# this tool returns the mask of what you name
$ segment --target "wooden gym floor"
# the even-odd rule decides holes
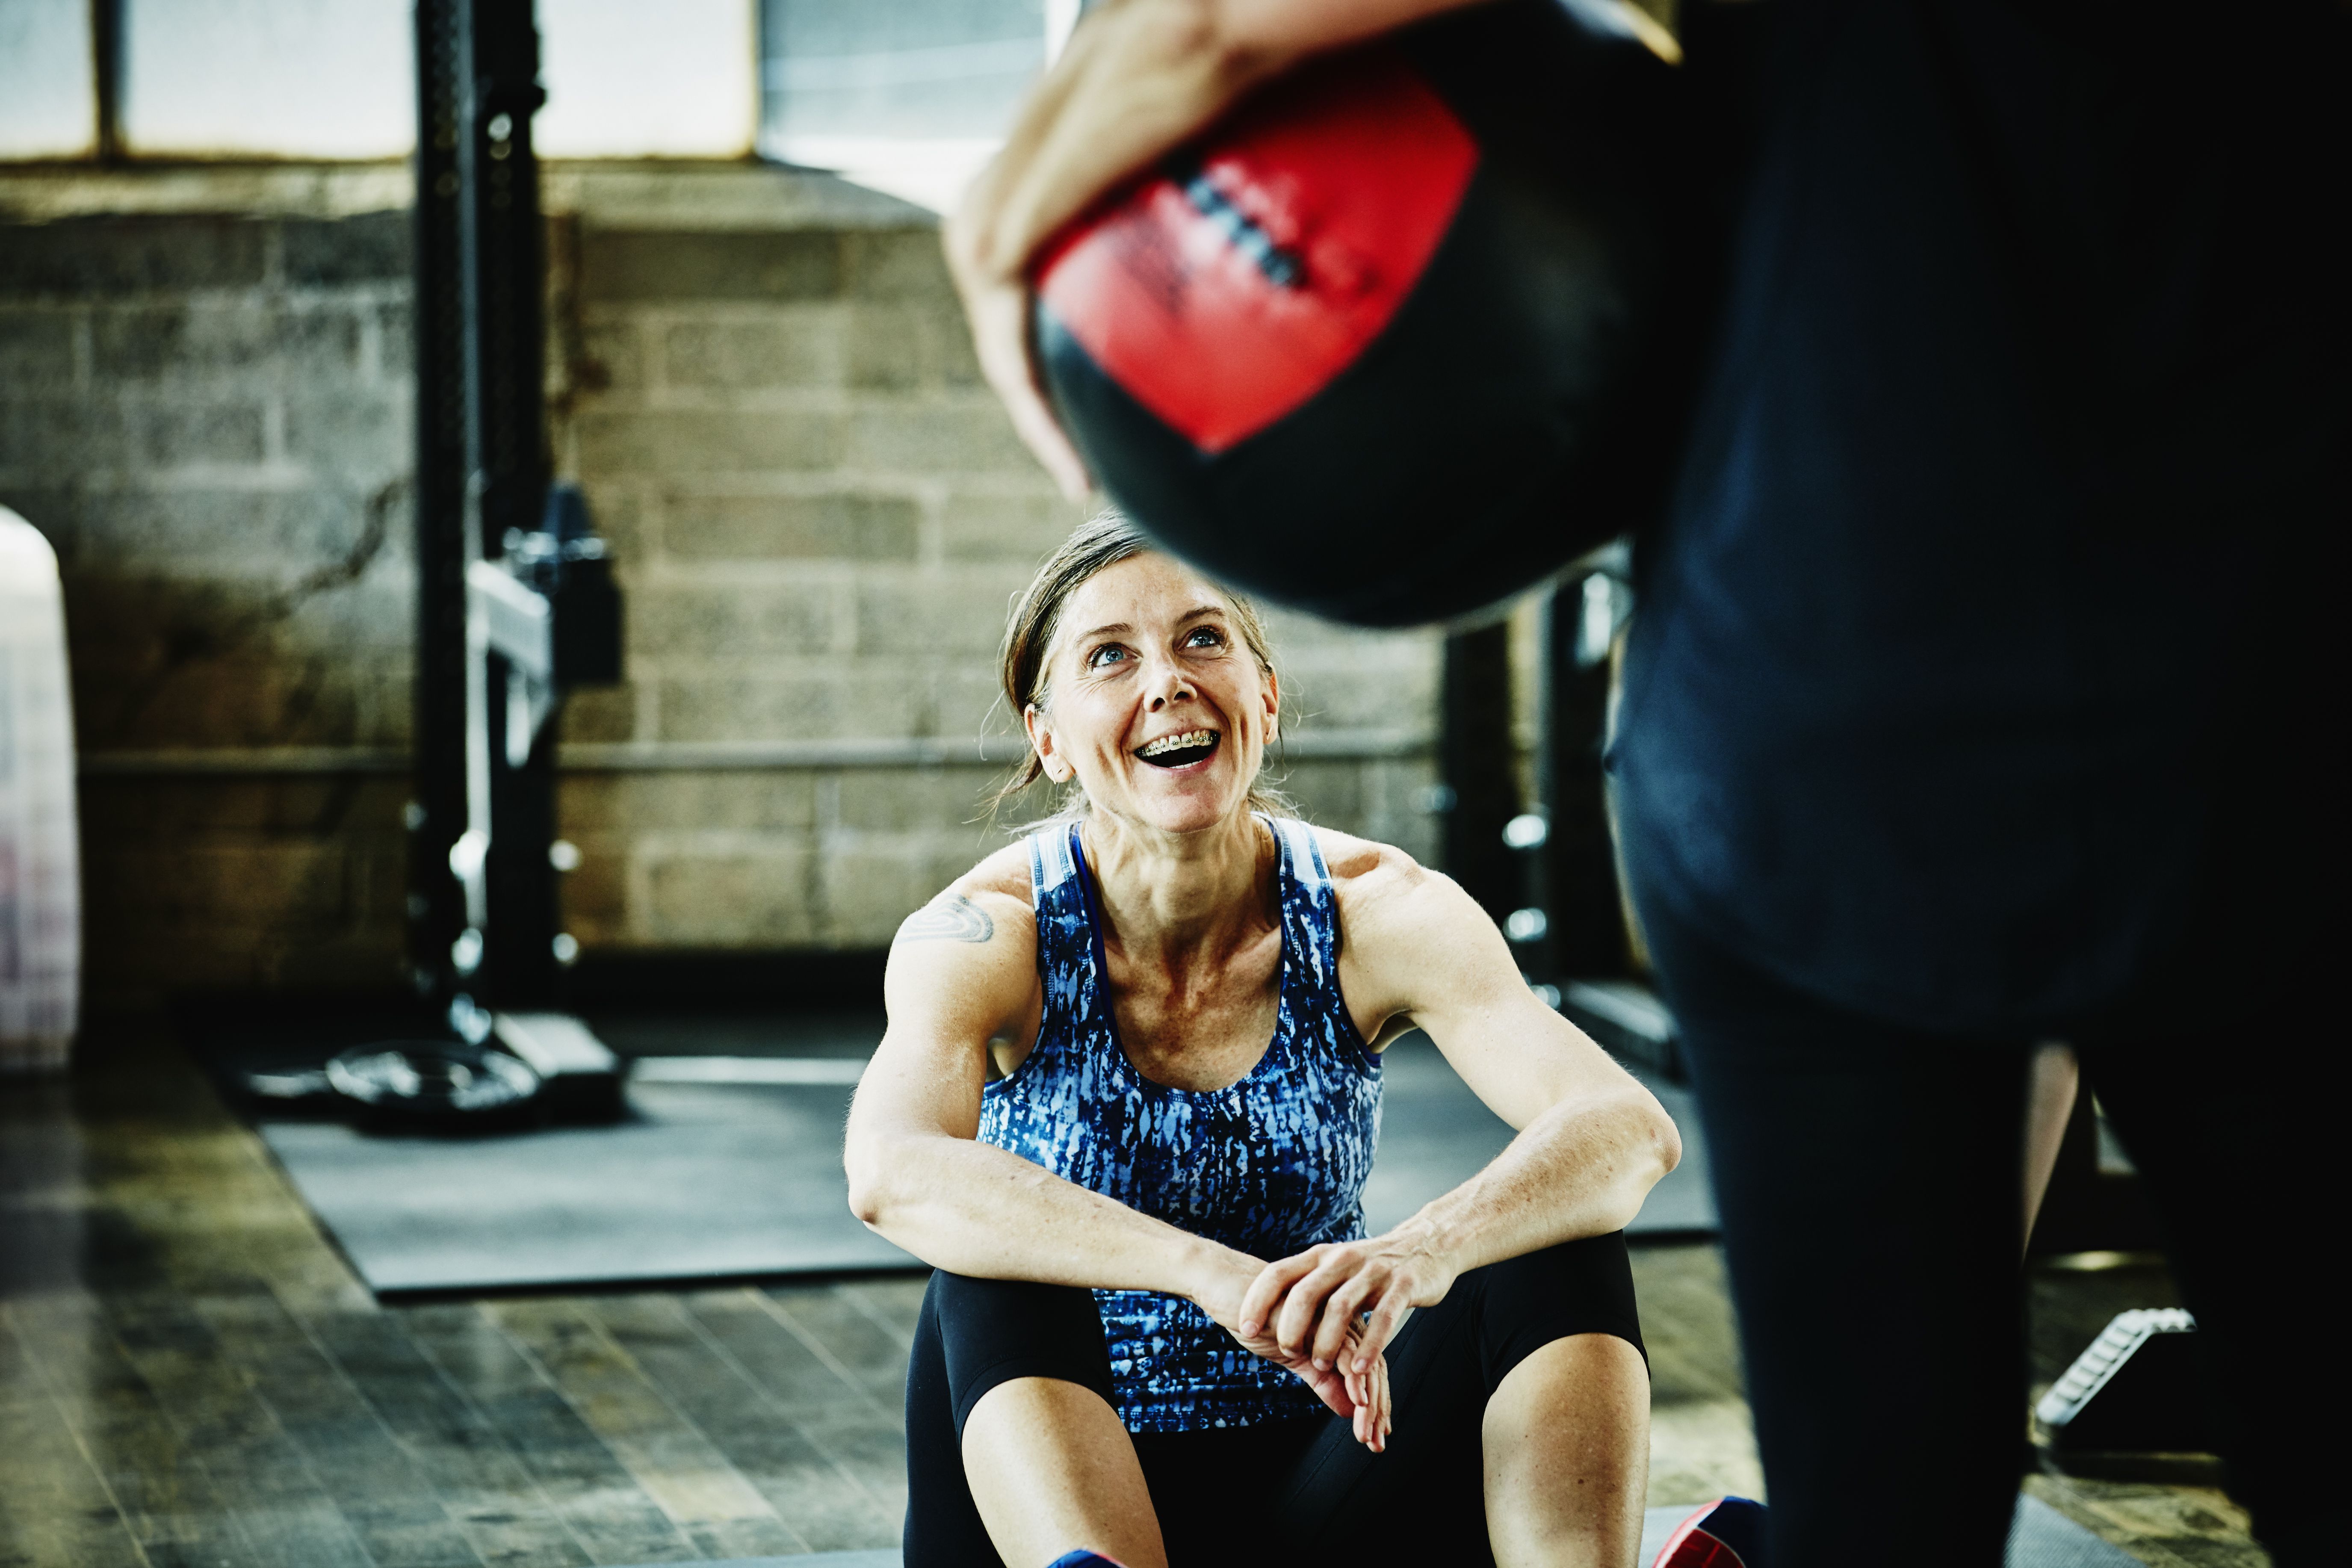
[[[0,1568],[396,1568],[683,1562],[892,1545],[904,1501],[898,1402],[921,1281],[906,1276],[628,1295],[528,1297],[383,1308],[355,1281],[251,1133],[229,1116],[159,1026],[114,1026],[92,1033],[71,1083],[0,1084]],[[1638,1247],[1634,1261],[1654,1373],[1653,1506],[1759,1489],[1717,1250],[1704,1244]],[[2227,1499],[2210,1488],[2034,1476],[2024,1483],[2037,1496],[2150,1564],[2250,1568],[2265,1561]],[[2037,1273],[2032,1283],[2037,1393],[2121,1307],[2170,1301],[2160,1268]]]

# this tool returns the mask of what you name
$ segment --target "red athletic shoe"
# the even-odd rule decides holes
[[[1724,1497],[1703,1506],[1675,1527],[1652,1563],[1651,1568],[1766,1568],[1764,1551],[1765,1506],[1744,1498]]]

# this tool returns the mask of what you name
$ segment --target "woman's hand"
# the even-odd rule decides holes
[[[1273,1339],[1277,1359],[1303,1361],[1318,1371],[1338,1370],[1349,1375],[1369,1375],[1412,1308],[1435,1305],[1449,1291],[1456,1275],[1418,1227],[1410,1224],[1384,1236],[1365,1240],[1320,1245],[1266,1266],[1248,1288],[1239,1311],[1239,1333],[1245,1344],[1257,1336]]]
[[[1236,1252],[1228,1252],[1191,1294],[1191,1299],[1248,1351],[1279,1364],[1301,1379],[1336,1414],[1350,1418],[1355,1438],[1376,1453],[1383,1450],[1391,1425],[1392,1408],[1387,1364],[1381,1354],[1344,1357],[1346,1365],[1317,1364],[1309,1356],[1286,1352],[1273,1334],[1261,1328],[1244,1334],[1241,1317],[1244,1298],[1265,1269],[1256,1260]]]

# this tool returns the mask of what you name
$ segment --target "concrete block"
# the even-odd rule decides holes
[[[924,300],[911,302],[860,301],[850,313],[845,347],[847,384],[861,390],[897,391],[978,388],[982,385],[967,326],[961,311]]]
[[[414,468],[414,399],[387,387],[380,392],[355,388],[322,388],[310,395],[288,398],[285,424],[287,455],[342,487],[372,486]]]
[[[94,296],[194,289],[251,288],[264,283],[269,225],[230,216],[139,216],[66,219],[49,224],[0,224],[0,297]]]
[[[929,227],[896,230],[868,230],[841,235],[842,275],[845,290],[857,299],[874,300],[917,300],[952,305],[955,296],[938,233]]]
[[[856,588],[857,647],[863,652],[901,652],[973,658],[986,664],[1001,644],[1012,597],[1027,585],[1028,574],[964,567],[953,571],[877,573],[862,577]]]
[[[589,313],[583,323],[580,341],[581,358],[572,367],[584,394],[641,390],[648,384],[645,362],[643,313],[635,310],[599,310]]]
[[[215,303],[173,302],[100,309],[92,321],[93,374],[100,381],[170,379],[219,382],[258,375],[268,380],[335,382],[352,377],[357,365],[362,325],[358,311],[336,308],[293,310],[268,307],[249,299]]]
[[[241,843],[257,836],[274,839],[338,841],[379,851],[398,847],[404,840],[400,810],[412,791],[408,779],[393,776],[227,776],[161,778],[99,773],[84,778],[79,792],[84,829],[90,843],[176,846],[196,843]]]
[[[664,679],[657,696],[659,739],[670,741],[788,740],[845,738],[898,738],[923,733],[929,716],[925,690],[901,669],[867,669],[811,664],[782,672],[753,671]]]
[[[639,695],[635,687],[625,684],[619,686],[586,688],[572,690],[565,699],[562,715],[562,736],[567,742],[628,742],[636,739]]]
[[[830,306],[808,306],[778,312],[782,320],[714,322],[694,321],[670,325],[662,331],[662,373],[665,384],[727,389],[793,386],[839,386],[845,381],[844,345],[847,324],[841,310]]]
[[[808,944],[817,937],[811,878],[813,860],[803,845],[781,842],[759,848],[720,853],[673,852],[646,856],[646,903],[637,922],[642,933],[656,942],[691,947],[747,947]]]
[[[992,826],[1002,837],[1022,836],[1035,824],[1058,815],[1074,804],[1068,789],[1041,779],[1021,793],[1009,797],[992,813]]]
[[[378,349],[378,373],[384,380],[408,385],[415,374],[415,323],[411,303],[404,300],[377,306],[374,313]]]
[[[953,305],[930,316],[940,357],[940,372],[942,382],[950,387],[980,389],[985,385],[968,320],[960,307]]]
[[[664,546],[668,554],[684,560],[820,558],[877,562],[913,562],[918,552],[920,508],[907,497],[840,492],[810,496],[723,496],[672,491],[665,498]]]
[[[76,375],[74,341],[76,313],[57,308],[0,306],[0,384],[18,394],[54,394],[66,392]]]
[[[362,742],[358,686],[348,661],[271,647],[267,617],[274,605],[234,584],[150,593],[142,599],[161,613],[109,637],[105,625],[123,626],[126,608],[143,595],[96,593],[86,580],[68,584],[78,738],[83,749],[355,744]],[[76,622],[76,608],[95,604],[105,609]]]
[[[1360,728],[1431,730],[1440,672],[1419,663],[1372,658],[1354,667],[1336,668],[1317,664],[1287,663],[1278,645],[1276,653],[1286,698],[1304,723],[1320,729]]]
[[[855,831],[889,833],[923,829],[978,846],[988,834],[982,823],[982,803],[994,787],[1001,771],[985,765],[845,770],[838,773],[838,826]]]
[[[936,733],[961,742],[984,737],[1016,737],[1023,733],[1018,713],[1009,707],[1000,687],[997,663],[992,649],[990,658],[961,657],[936,670],[931,679]]]
[[[387,211],[325,220],[292,219],[282,221],[284,280],[295,288],[332,287],[368,283],[412,283],[414,277],[414,216],[406,211]]]
[[[302,574],[282,587],[268,640],[271,650],[281,658],[323,658],[359,692],[373,690],[383,679],[404,679],[415,636],[413,586],[405,573],[388,563],[354,582],[332,581],[329,573],[341,574],[341,563]]]
[[[846,346],[846,384],[861,390],[907,391],[926,389],[976,390],[983,387],[967,321],[952,302],[920,301],[861,301],[853,308]]]
[[[1001,494],[961,492],[950,494],[943,510],[943,550],[950,561],[1013,563],[1034,568],[1097,509],[1089,503],[1070,503],[1053,492],[1042,489],[1033,493]]]
[[[857,407],[847,418],[842,462],[849,467],[890,473],[1006,473],[1028,476],[1042,473],[1042,468],[1014,435],[1009,419],[992,397],[974,396],[949,402],[894,405],[873,403]]]
[[[561,776],[558,815],[563,835],[584,844],[588,838],[618,841],[665,832],[717,830],[796,833],[813,828],[816,820],[816,774],[805,771],[730,770],[726,771],[620,773],[569,772]]]
[[[956,873],[940,876],[929,844],[912,835],[893,846],[863,841],[855,848],[828,850],[822,858],[822,897],[825,916],[824,936],[829,944],[843,947],[887,945],[906,917],[929,900]]]
[[[820,409],[782,412],[669,411],[641,412],[592,409],[583,415],[579,425],[580,462],[586,475],[731,473],[820,469],[839,465],[844,445],[844,416],[836,411]]]
[[[1264,781],[1296,800],[1307,820],[1360,836],[1368,836],[1362,763],[1350,760],[1286,760],[1278,752],[1269,756]]]
[[[741,664],[781,654],[820,653],[833,647],[833,592],[827,584],[690,584],[658,583],[635,586],[626,600],[628,647],[649,660],[697,659]]]
[[[827,231],[734,231],[708,233],[588,229],[582,236],[582,297],[599,301],[698,299],[784,300],[830,298],[842,290],[844,274],[843,237]]]
[[[98,470],[115,468],[132,464],[131,425],[117,404],[68,397],[44,398],[0,397],[0,473],[19,483],[52,477],[70,480]]]
[[[205,488],[170,490],[116,489],[90,494],[85,505],[82,538],[112,572],[148,570],[173,576],[258,576],[278,580],[346,561],[366,530],[365,498],[346,493]]]
[[[257,465],[265,456],[265,413],[257,402],[224,400],[137,404],[127,406],[124,418],[134,433],[132,449],[143,462],[157,467]]]
[[[268,929],[293,922],[336,922],[352,913],[352,866],[343,846],[331,840],[217,839],[173,847],[142,846],[138,854],[125,855],[103,846],[95,847],[86,861],[92,930],[106,930],[102,918],[110,911],[137,911],[146,924],[186,928],[215,923]]]

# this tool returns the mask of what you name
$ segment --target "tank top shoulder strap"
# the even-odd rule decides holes
[[[1042,912],[1049,900],[1076,896],[1075,882],[1078,869],[1074,839],[1077,825],[1058,821],[1049,823],[1029,837],[1026,841],[1031,861],[1034,902]]]
[[[1312,987],[1336,1005],[1339,1001],[1338,962],[1338,929],[1335,889],[1314,827],[1297,819],[1263,817],[1276,837],[1280,853],[1283,885],[1281,903],[1286,942],[1300,960],[1303,973]]]
[[[1094,930],[1077,844],[1078,824],[1054,821],[1028,837],[1034,906],[1036,918],[1038,969],[1044,987],[1047,1022],[1083,1023],[1091,1014],[1097,992]]]

